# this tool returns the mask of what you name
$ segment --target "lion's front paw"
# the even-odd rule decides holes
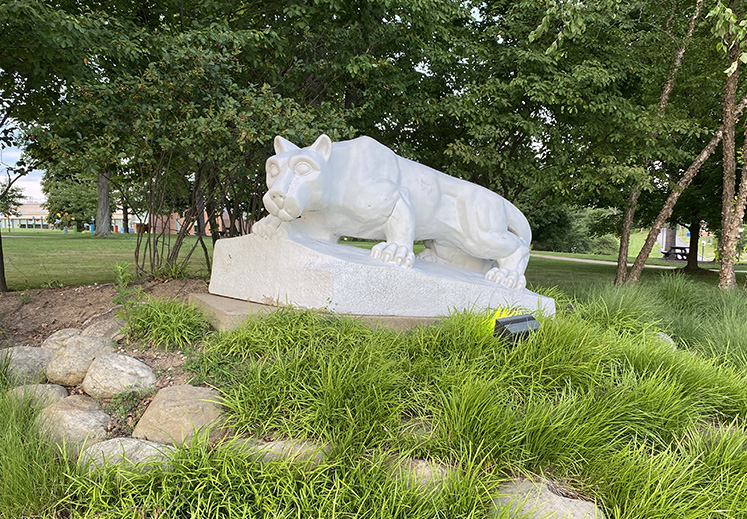
[[[258,235],[263,238],[267,239],[285,237],[285,231],[281,225],[283,222],[275,216],[269,215],[254,223],[252,227],[252,233]]]
[[[412,267],[415,257],[413,251],[408,247],[395,242],[381,242],[373,247],[371,251],[371,257],[379,259],[384,262],[406,267]]]
[[[492,268],[486,273],[485,278],[496,283],[499,283],[507,287],[522,290],[526,287],[526,277],[517,271],[503,268]]]

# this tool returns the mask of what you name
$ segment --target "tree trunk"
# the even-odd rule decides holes
[[[692,222],[689,228],[690,235],[688,259],[684,270],[694,272],[698,271],[698,252],[699,240],[701,224],[700,219]]]
[[[723,124],[715,133],[711,140],[704,148],[689,167],[672,190],[655,220],[643,246],[634,263],[628,275],[626,284],[636,284],[639,280],[646,261],[664,224],[668,220],[677,201],[682,192],[687,188],[704,163],[713,153],[723,137]],[[747,96],[744,96],[736,108],[735,118],[739,117],[747,105]]]
[[[111,236],[111,217],[109,200],[110,190],[110,171],[104,170],[98,174],[97,191],[98,199],[95,226],[95,236],[103,237],[104,236]]]
[[[638,200],[642,187],[640,183],[634,186],[629,197],[625,210],[622,224],[615,282],[616,287],[627,281],[627,259],[631,232]],[[675,79],[681,67],[687,47],[695,29],[704,0],[697,0],[694,12],[689,22],[685,37],[681,45],[675,52],[670,72],[663,86],[658,105],[658,112],[659,116],[663,115],[674,87]]]
[[[723,179],[722,202],[722,239],[720,254],[719,288],[723,290],[729,290],[737,287],[734,265],[736,261],[736,246],[738,235],[738,223],[735,219],[733,210],[736,180],[736,155],[735,132],[736,121],[735,110],[735,104],[739,73],[739,66],[727,77],[722,104],[724,133],[722,146],[723,150]],[[729,64],[738,63],[740,51],[737,42],[731,42],[732,44],[729,49]]]
[[[670,223],[665,227],[665,239],[664,250],[667,251],[671,250],[674,247],[676,247],[677,230],[677,226]]]
[[[129,232],[129,224],[128,205],[124,195],[122,195],[122,210],[123,218],[122,223],[123,229],[123,233],[128,234]]]
[[[0,293],[8,291],[5,274],[5,262],[2,244],[2,235],[0,230]]]
[[[629,250],[629,245],[630,237],[634,221],[634,216],[638,198],[639,198],[641,191],[640,185],[636,185],[631,192],[627,205],[624,211],[617,265],[616,275],[614,284],[618,286],[624,283],[627,275],[627,265]]]

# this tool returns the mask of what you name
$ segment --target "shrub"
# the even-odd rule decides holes
[[[146,297],[145,301],[132,307],[125,317],[127,323],[126,330],[131,338],[147,342],[157,347],[162,347],[166,349],[178,349],[202,339],[208,331],[209,325],[205,316],[193,305],[174,300]]]

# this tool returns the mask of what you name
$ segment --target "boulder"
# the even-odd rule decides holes
[[[225,447],[237,452],[244,453],[262,463],[283,460],[301,464],[310,469],[317,467],[327,459],[331,450],[331,446],[308,441],[296,440],[282,440],[267,442],[263,442],[250,439],[238,439],[227,443]]]
[[[68,339],[81,334],[81,330],[74,328],[65,328],[67,329],[62,329],[54,333],[43,342],[42,347],[54,350],[58,349],[66,343]]]
[[[78,461],[80,466],[86,468],[90,471],[98,468],[117,465],[129,469],[134,469],[145,472],[158,463],[166,468],[170,457],[175,450],[173,446],[132,438],[115,438],[91,445],[82,452]]]
[[[393,477],[399,481],[428,490],[436,489],[441,487],[449,476],[451,472],[449,468],[437,463],[415,458],[408,457],[402,459],[392,458],[386,462]]]
[[[178,444],[188,443],[194,435],[209,430],[209,441],[216,441],[223,433],[221,428],[223,421],[222,410],[219,401],[220,397],[217,391],[211,388],[180,385],[161,389],[156,395],[134,428],[132,436],[161,443]]]
[[[50,382],[67,386],[73,386],[82,382],[92,361],[97,357],[109,353],[113,353],[114,345],[112,339],[90,337],[78,335],[68,339],[54,354],[47,367],[46,372],[47,378]]]
[[[551,486],[544,482],[538,483],[527,480],[513,480],[499,487],[497,498],[493,499],[494,509],[493,517],[503,517],[507,508],[512,514],[529,519],[543,519],[549,517],[560,519],[604,519],[605,515],[594,503],[578,499],[573,499],[559,495],[551,490]]]
[[[95,358],[91,363],[82,384],[84,391],[93,397],[107,399],[121,393],[141,391],[154,388],[156,383],[156,377],[153,371],[149,366],[138,360],[131,357],[119,354],[105,354]]]
[[[668,346],[673,350],[677,351],[677,346],[675,341],[667,334],[664,332],[658,332],[656,335],[659,340],[663,343]]]
[[[65,398],[41,410],[38,419],[41,427],[55,442],[66,445],[68,454],[76,457],[82,448],[105,440],[110,420],[109,416],[96,401],[86,395],[73,395]]]
[[[122,330],[126,323],[120,319],[113,318],[111,319],[104,320],[93,324],[84,329],[80,334],[84,336],[101,337],[109,338],[116,341],[124,337]]]
[[[17,346],[8,348],[4,350],[0,350],[0,363],[6,360],[2,356],[9,357],[8,374],[11,384],[20,385],[34,383],[44,383],[47,379],[45,372],[47,367],[54,353],[52,350],[42,348],[26,346]]]
[[[66,389],[60,385],[48,384],[29,384],[16,387],[9,391],[9,396],[18,400],[29,399],[33,400],[35,405],[42,408],[53,404],[67,397],[68,393]]]

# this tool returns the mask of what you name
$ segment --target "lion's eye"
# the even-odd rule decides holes
[[[280,170],[280,169],[277,164],[272,164],[268,166],[268,172],[270,176],[275,177],[279,174]]]
[[[296,175],[302,176],[306,175],[310,173],[312,169],[311,165],[305,162],[300,162],[295,166],[294,171]]]

